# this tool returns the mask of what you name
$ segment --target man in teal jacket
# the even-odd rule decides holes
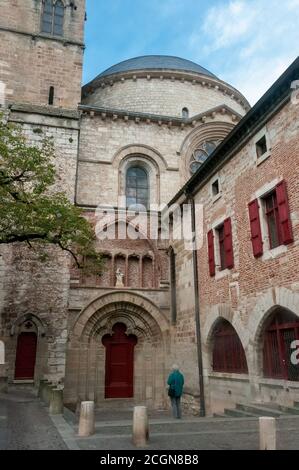
[[[182,393],[183,395],[184,377],[179,370],[179,368],[177,365],[173,365],[171,374],[169,375],[167,383],[169,387],[168,394],[171,400],[172,407],[173,413],[174,418],[181,419],[181,402],[180,404]]]

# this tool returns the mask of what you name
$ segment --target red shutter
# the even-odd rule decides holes
[[[215,276],[215,261],[214,242],[214,237],[213,230],[210,230],[208,233],[208,249],[209,267],[210,275],[211,277]]]
[[[231,218],[229,218],[224,221],[224,233],[225,237],[224,242],[225,253],[226,263],[226,268],[231,270],[234,266],[234,259],[233,246],[232,233],[232,229]]]
[[[249,209],[249,213],[251,232],[251,238],[253,250],[254,257],[258,257],[262,256],[263,252],[263,242],[262,237],[260,220],[259,211],[259,206],[258,199],[257,199],[248,204]]]
[[[286,245],[293,242],[293,237],[289,206],[288,201],[287,189],[285,179],[276,186],[276,192],[278,208],[280,229],[282,239],[282,243]]]

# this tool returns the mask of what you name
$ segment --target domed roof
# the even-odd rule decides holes
[[[96,79],[119,73],[137,70],[178,70],[188,72],[193,72],[209,76],[214,78],[218,78],[206,69],[191,61],[179,57],[159,55],[150,55],[146,56],[142,56],[126,60],[115,65],[109,68],[98,76]]]

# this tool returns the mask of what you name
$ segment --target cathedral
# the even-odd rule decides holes
[[[0,23],[0,108],[8,122],[20,124],[29,142],[36,143],[44,136],[53,138],[58,179],[56,184],[96,227],[96,248],[103,256],[104,268],[101,275],[86,275],[75,269],[67,254],[49,247],[50,259],[42,263],[26,245],[18,244],[0,247],[0,387],[7,383],[38,383],[45,379],[64,387],[64,403],[75,408],[81,401],[92,400],[98,407],[146,405],[151,409],[165,409],[168,405],[166,382],[172,364],[177,362],[185,377],[183,407],[191,414],[205,416],[244,403],[274,403],[290,407],[299,398],[299,316],[299,101],[294,83],[299,81],[299,59],[294,62],[253,108],[239,91],[198,64],[178,57],[155,55],[128,59],[101,72],[82,88],[82,74],[84,50],[85,0],[2,0]],[[162,236],[162,227],[167,208],[190,208],[190,227],[196,235],[192,250],[176,233],[175,217],[169,217],[171,236]],[[133,225],[136,207],[143,207],[144,230]],[[157,221],[155,235],[149,229],[152,217]],[[113,236],[106,236],[112,224],[113,213]]]

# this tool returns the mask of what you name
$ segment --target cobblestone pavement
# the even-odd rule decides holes
[[[35,395],[31,390],[11,388],[8,394],[0,394],[0,450],[60,450],[67,449],[67,447],[50,418],[46,408]]]
[[[96,417],[96,431],[95,435],[85,439],[77,437],[78,420],[72,412],[66,412],[65,416],[49,417],[48,410],[36,396],[35,392],[20,388],[12,388],[9,393],[0,395],[0,449],[33,450],[60,450],[67,449],[80,450],[134,450],[132,443],[132,419],[133,409],[121,410],[97,410]],[[150,441],[147,450],[257,450],[259,446],[258,419],[254,418],[241,419],[205,418],[185,418],[181,420],[174,420],[170,417],[168,412],[156,412],[150,415]],[[299,417],[288,416],[277,419],[277,428],[278,450],[299,450]]]

